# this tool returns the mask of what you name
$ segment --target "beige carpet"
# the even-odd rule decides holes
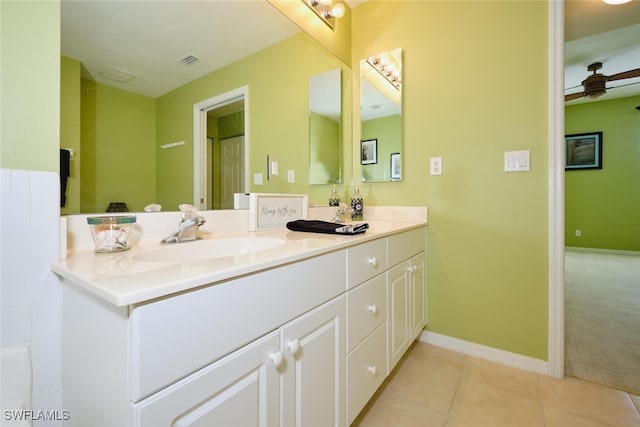
[[[571,376],[607,385],[636,394],[640,396],[640,256],[581,252],[567,250],[565,256],[565,374]]]

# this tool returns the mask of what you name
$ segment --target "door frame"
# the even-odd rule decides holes
[[[564,246],[565,210],[563,151],[564,133],[564,0],[547,2],[548,8],[548,112],[548,194],[549,200],[548,223],[548,353],[547,374],[552,377],[563,378],[565,353],[564,342]]]
[[[206,140],[207,136],[206,131],[207,111],[224,106],[242,99],[244,104],[244,160],[245,164],[244,173],[244,193],[249,191],[249,86],[243,86],[207,99],[194,104],[193,112],[194,122],[194,192],[193,194],[194,206],[201,210],[206,210],[206,205],[207,191],[208,185],[206,177],[207,166],[206,145]]]

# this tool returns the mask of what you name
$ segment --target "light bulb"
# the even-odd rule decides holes
[[[632,0],[603,0],[605,3],[613,5],[622,4],[626,3]]]
[[[345,13],[345,8],[344,4],[340,3],[337,3],[332,9],[332,15],[337,18],[341,18]]]

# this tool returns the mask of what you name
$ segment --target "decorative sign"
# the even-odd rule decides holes
[[[249,202],[250,218],[249,231],[261,231],[280,228],[284,228],[288,222],[300,219],[306,219],[308,210],[308,196],[301,194],[251,193]]]

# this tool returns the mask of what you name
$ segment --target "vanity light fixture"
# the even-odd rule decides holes
[[[333,30],[335,26],[336,18],[341,18],[345,13],[345,3],[339,2],[332,6],[332,0],[301,0],[306,5],[328,26]]]
[[[603,0],[605,3],[613,5],[622,4],[630,2],[632,0]]]
[[[366,62],[388,81],[395,89],[400,90],[402,85],[401,72],[401,64],[391,55],[387,53],[378,56],[374,56],[367,58]]]

